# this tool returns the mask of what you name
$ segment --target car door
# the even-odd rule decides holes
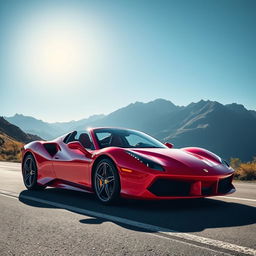
[[[56,176],[56,178],[62,180],[64,184],[65,183],[75,183],[82,186],[89,187],[91,183],[90,180],[91,175],[90,172],[90,164],[92,160],[84,155],[80,150],[75,150],[68,148],[67,144],[63,142],[60,143],[61,149],[54,157],[53,162],[53,166]]]

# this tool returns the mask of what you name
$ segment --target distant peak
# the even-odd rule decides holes
[[[208,99],[209,100],[205,100],[201,99],[198,103],[207,103],[220,104],[219,102],[210,100]]]
[[[197,102],[193,102],[188,105],[188,106],[199,105],[204,105],[208,103],[214,102],[215,101],[205,100],[201,99],[201,100]]]
[[[174,103],[169,100],[167,100],[162,98],[158,98],[154,100],[147,103],[145,104],[151,104],[164,105],[168,107],[177,107]]]
[[[243,112],[248,110],[243,106],[245,105],[234,103],[225,105],[227,107],[231,110],[238,112]]]
[[[170,101],[162,98],[158,98],[152,101],[150,102],[166,102],[173,103]]]

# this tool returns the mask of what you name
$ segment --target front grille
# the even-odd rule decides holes
[[[229,177],[222,179],[219,180],[218,187],[218,193],[223,194],[227,193],[233,188],[232,181],[232,176],[229,176]]]
[[[184,181],[173,180],[165,179],[157,179],[148,189],[149,191],[157,196],[189,196],[190,189],[191,185],[191,183]]]

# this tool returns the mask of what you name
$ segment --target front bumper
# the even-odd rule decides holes
[[[138,175],[131,175],[127,174],[121,177],[121,195],[126,198],[149,199],[172,199],[193,198],[197,198],[215,196],[223,195],[228,194],[235,192],[235,188],[232,183],[233,177],[233,173],[230,174],[214,176],[182,176],[160,175],[140,175],[140,177],[135,177]]]
[[[161,178],[154,181],[147,189],[151,193],[158,197],[201,197],[218,195],[230,193],[234,188],[232,184],[232,174],[231,176],[224,178],[216,180],[211,181],[203,180],[185,180],[165,179]]]

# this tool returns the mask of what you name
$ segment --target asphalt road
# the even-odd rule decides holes
[[[161,201],[162,202],[123,200],[116,206],[103,206],[97,201],[92,194],[49,188],[43,191],[30,192],[26,190],[23,184],[19,164],[0,162],[0,255],[148,255],[256,255],[256,183],[235,183],[238,192],[225,197],[216,197],[208,199]]]

